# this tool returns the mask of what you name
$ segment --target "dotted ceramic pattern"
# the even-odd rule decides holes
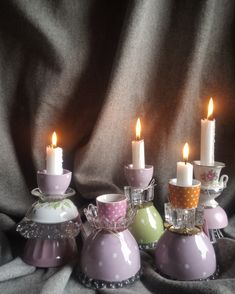
[[[181,208],[185,209],[196,208],[198,204],[200,192],[200,185],[187,187],[176,186],[176,185],[169,183],[169,200],[172,206],[176,208]]]
[[[184,235],[174,233],[167,230],[165,232],[159,240],[156,247],[155,254],[155,262],[157,270],[162,273],[162,274],[178,280],[192,280],[205,279],[211,276],[215,273],[216,269],[216,258],[214,249],[207,236],[203,232],[193,235],[184,236]]]
[[[88,207],[84,209],[84,213],[86,216],[87,220],[92,228],[97,231],[99,231],[104,230],[102,231],[117,233],[126,230],[130,225],[132,223],[136,213],[136,210],[130,206],[127,207],[127,209],[126,214],[124,218],[121,218],[115,221],[111,221],[105,218],[99,219],[97,211],[97,207],[92,204],[89,204]]]
[[[109,202],[111,203],[103,203],[97,202],[98,213],[100,218],[103,219],[101,218],[107,219],[111,221],[115,221],[121,218],[126,216],[127,205],[127,201],[121,201],[116,203]]]
[[[108,282],[119,282],[124,281],[136,275],[140,269],[140,254],[138,246],[134,238],[128,230],[117,233],[109,233],[102,231],[95,231],[86,239],[82,250],[81,259],[81,271],[91,279],[100,280]]]

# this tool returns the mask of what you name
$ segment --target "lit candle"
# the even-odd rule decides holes
[[[57,136],[55,132],[53,132],[52,139],[52,145],[47,146],[46,151],[46,170],[48,174],[60,175],[63,174],[63,168],[62,164],[63,162],[62,155],[63,149],[59,147],[55,147],[57,146]]]
[[[132,160],[133,168],[137,169],[141,169],[145,168],[145,158],[144,145],[144,141],[145,140],[141,139],[141,125],[139,117],[136,124],[136,140],[133,140],[132,143]]]
[[[183,150],[183,156],[184,162],[177,162],[177,185],[180,186],[192,186],[193,174],[193,165],[188,162],[189,151],[189,147],[188,143],[185,143]]]
[[[208,112],[207,119],[202,119],[201,122],[201,144],[200,157],[200,161],[202,165],[214,165],[214,153],[215,133],[215,119],[213,119],[213,100],[211,97],[209,103],[208,108]]]

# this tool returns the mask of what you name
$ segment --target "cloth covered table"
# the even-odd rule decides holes
[[[216,125],[215,160],[227,163],[223,172],[229,175],[228,187],[218,200],[229,216],[229,226],[224,230],[225,238],[218,241],[216,250],[220,273],[218,279],[209,281],[185,282],[165,279],[154,271],[153,253],[141,253],[144,273],[140,281],[126,288],[114,290],[100,289],[98,293],[224,293],[235,293],[235,204],[235,49],[234,45],[235,5],[234,0],[193,0],[189,1],[159,0],[121,0],[117,1],[99,0],[14,0],[2,0],[0,4],[0,222],[0,293],[44,293],[94,293],[95,291],[82,287],[75,275],[75,263],[56,269],[38,269],[24,263],[20,258],[25,240],[15,231],[16,225],[23,217],[30,206],[35,200],[29,191],[36,187],[36,171],[45,168],[45,148],[50,142],[50,135],[55,129],[59,139],[58,144],[64,151],[64,167],[73,171],[73,186],[78,191],[73,200],[80,210],[102,193],[119,192],[126,183],[123,169],[124,165],[131,162],[131,146],[136,118],[141,117],[145,142],[146,163],[155,165],[154,177],[157,181],[155,205],[163,216],[163,205],[168,199],[167,183],[169,179],[176,176],[176,162],[181,159],[181,148],[187,140],[190,145],[190,160],[200,159],[200,119],[206,117],[208,98],[214,97]]]

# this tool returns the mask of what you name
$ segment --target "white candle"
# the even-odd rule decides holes
[[[215,133],[215,119],[210,119],[213,113],[213,101],[211,97],[210,100],[208,108],[208,114],[207,119],[202,119],[201,122],[201,144],[200,157],[200,161],[202,165],[214,165],[214,153]]]
[[[136,140],[132,141],[132,160],[133,168],[137,169],[141,169],[145,168],[145,156],[144,146],[144,142],[143,138],[142,140],[140,139],[141,135],[141,128],[140,119],[138,118],[136,125]]]
[[[188,161],[189,148],[188,143],[185,143],[183,150],[183,157],[185,161],[186,162],[177,162],[177,185],[180,186],[186,186],[184,187],[190,186],[192,185],[193,177],[193,165],[186,161]]]
[[[46,170],[48,174],[60,175],[63,174],[63,168],[62,164],[63,162],[62,155],[63,151],[62,148],[58,147],[56,147],[57,143],[57,137],[55,131],[52,136],[52,145],[46,147]]]

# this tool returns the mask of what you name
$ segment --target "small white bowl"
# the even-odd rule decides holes
[[[33,204],[29,211],[27,212],[26,217],[34,222],[51,224],[64,222],[72,220],[78,217],[78,211],[76,207],[71,200],[67,199],[62,200],[50,202],[41,202],[39,201]]]

